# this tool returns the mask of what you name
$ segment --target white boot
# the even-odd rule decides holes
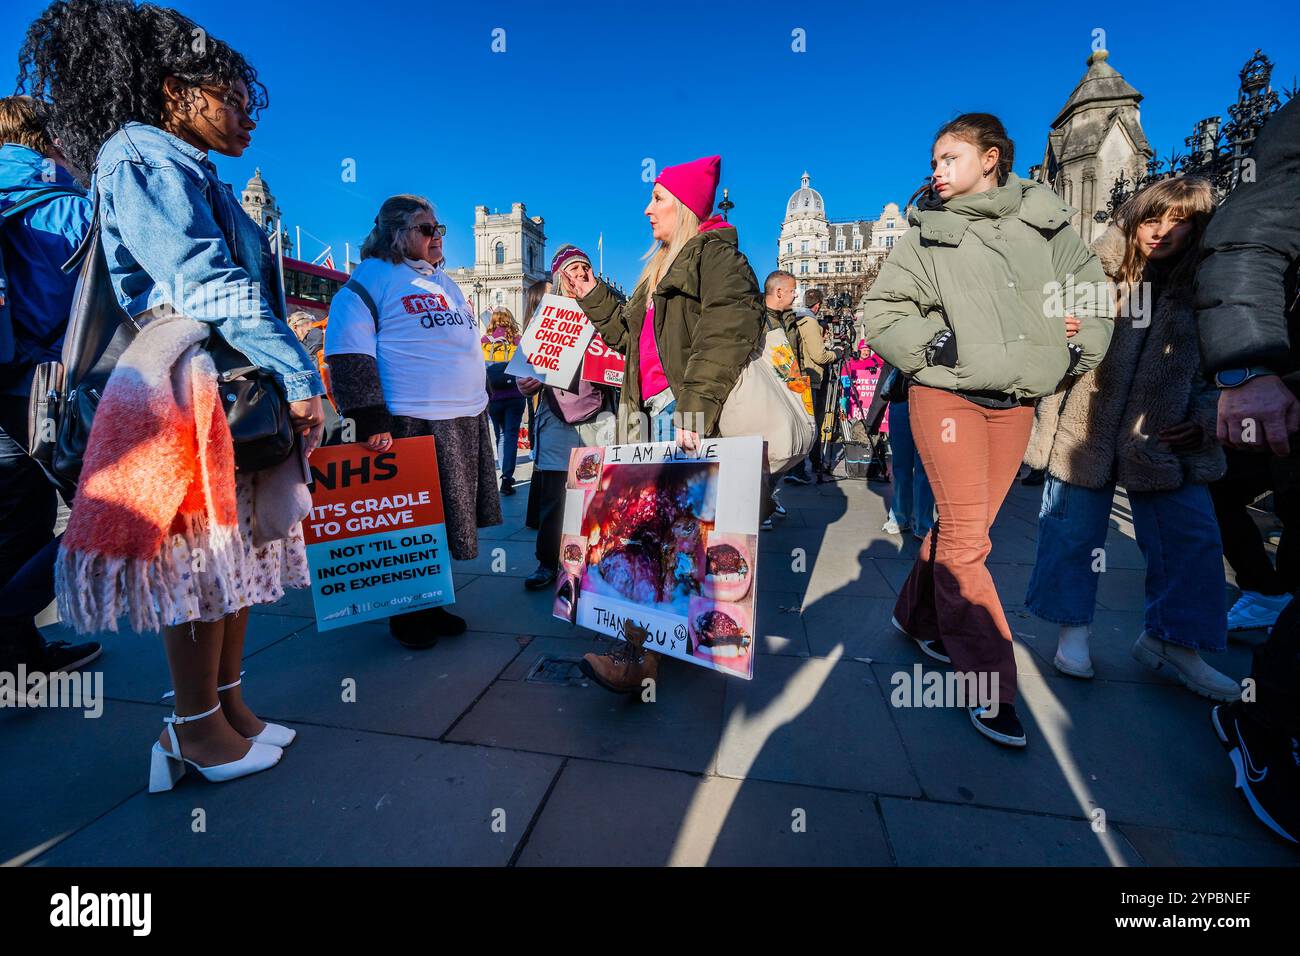
[[[1190,690],[1208,698],[1223,701],[1232,701],[1241,699],[1242,688],[1239,684],[1204,661],[1197,650],[1170,643],[1153,637],[1144,631],[1135,644],[1133,650],[1133,657],[1157,671],[1172,670],[1174,676]]]
[[[1090,627],[1086,625],[1061,625],[1059,633],[1058,646],[1053,663],[1057,670],[1065,675],[1083,679],[1091,679],[1094,675],[1089,650]]]

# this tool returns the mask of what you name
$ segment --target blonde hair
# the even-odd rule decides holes
[[[1115,214],[1125,243],[1124,252],[1116,279],[1120,302],[1127,298],[1130,289],[1144,278],[1149,263],[1136,240],[1137,229],[1145,222],[1169,215],[1192,221],[1192,228],[1185,249],[1169,274],[1168,287],[1190,287],[1196,267],[1200,240],[1215,209],[1215,201],[1212,187],[1206,179],[1195,176],[1184,176],[1159,181],[1129,198]]]
[[[414,217],[424,212],[436,216],[434,208],[428,200],[421,196],[410,194],[400,194],[387,198],[381,206],[371,231],[364,241],[360,251],[360,259],[377,258],[396,264],[402,263],[406,257],[404,241],[399,238]]]
[[[496,328],[503,327],[507,330],[507,334],[513,339],[519,337],[520,331],[512,315],[508,309],[497,307],[492,313],[488,325],[487,334],[491,334]]]
[[[638,280],[637,285],[645,284],[647,298],[653,294],[660,280],[687,242],[699,232],[700,221],[697,215],[683,204],[675,195],[669,194],[676,210],[677,220],[675,229],[668,243],[656,241],[642,258],[647,262]]]

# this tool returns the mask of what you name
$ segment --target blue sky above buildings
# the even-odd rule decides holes
[[[650,190],[642,170],[720,152],[742,245],[760,276],[775,265],[776,241],[786,202],[806,168],[833,218],[876,217],[885,201],[903,202],[927,173],[932,131],[960,111],[985,110],[1001,115],[1017,145],[1016,172],[1041,161],[1049,124],[1081,76],[1097,30],[1103,30],[1111,64],[1144,94],[1142,124],[1158,156],[1179,149],[1196,119],[1225,112],[1236,95],[1238,70],[1257,47],[1274,59],[1274,89],[1290,86],[1300,71],[1300,16],[1294,3],[1258,0],[1236,7],[1201,2],[1020,5],[720,2],[617,2],[424,4],[322,0],[307,5],[229,0],[187,0],[174,5],[249,57],[270,91],[271,103],[244,158],[215,158],[223,176],[238,190],[259,165],[291,226],[301,225],[307,259],[330,243],[340,264],[345,240],[356,250],[383,198],[397,192],[420,192],[434,201],[447,225],[448,266],[473,264],[471,224],[476,203],[506,212],[516,200],[545,219],[548,256],[562,242],[576,242],[595,258],[597,234],[604,233],[606,271],[630,285],[650,240],[642,212]],[[14,66],[22,31],[45,3],[9,0],[0,16],[7,60]],[[804,30],[806,53],[791,50],[795,29]],[[494,30],[504,30],[505,52],[493,52]],[[342,181],[347,160],[355,161],[356,182]]]

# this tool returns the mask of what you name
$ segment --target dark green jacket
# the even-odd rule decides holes
[[[719,414],[742,368],[757,345],[764,322],[763,300],[754,271],[738,248],[736,228],[730,226],[703,231],[687,242],[660,280],[654,296],[655,334],[660,360],[681,414],[693,416],[686,423],[701,422],[703,436],[716,436]],[[624,305],[604,283],[578,301],[608,345],[626,356],[627,363],[622,392],[618,441],[627,442],[645,438],[632,427],[643,410],[639,372],[639,342],[646,312],[646,283],[639,284]]]
[[[888,362],[919,384],[954,391],[997,391],[1022,399],[1051,394],[1070,367],[1063,312],[1072,311],[1080,321],[1079,333],[1069,341],[1082,350],[1074,375],[1096,367],[1104,356],[1113,330],[1111,297],[1101,265],[1068,222],[1072,212],[1050,188],[1011,176],[1004,186],[910,214],[912,227],[890,255],[862,302],[867,343]],[[926,364],[926,348],[945,327],[954,330],[958,357],[955,367]],[[1074,284],[1073,302],[1064,294],[1063,285]]]

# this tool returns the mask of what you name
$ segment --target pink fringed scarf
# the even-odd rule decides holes
[[[201,571],[217,582],[233,582],[241,548],[236,502],[234,455],[230,431],[219,396],[216,369],[204,346],[210,326],[170,312],[155,317],[124,352],[108,382],[96,412],[70,521],[63,537],[56,566],[56,593],[60,616],[79,633],[117,630],[117,619],[125,614],[136,631],[156,631],[177,619],[172,595],[179,575]]]

